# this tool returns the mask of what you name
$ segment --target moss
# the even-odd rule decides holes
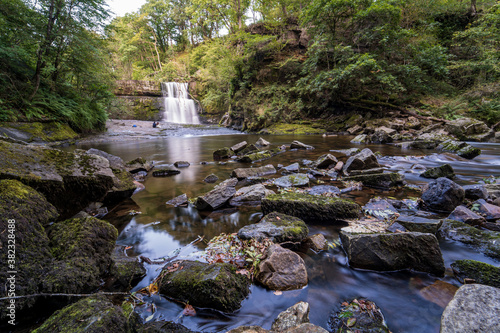
[[[326,130],[322,128],[318,128],[312,125],[304,124],[274,124],[266,129],[267,133],[276,135],[291,134],[301,135],[308,134],[321,134],[326,133]]]
[[[228,147],[224,147],[213,152],[213,158],[216,162],[217,161],[224,159],[227,159],[236,154],[229,148]]]
[[[473,260],[458,260],[451,264],[451,268],[452,268],[455,274],[461,283],[465,283],[464,279],[472,279],[477,283],[492,286],[500,289],[500,268],[492,265],[477,261]]]
[[[282,152],[283,151],[279,148],[274,148],[276,149],[261,151],[256,153],[248,154],[238,158],[237,161],[243,163],[251,163],[266,160]]]
[[[455,175],[453,169],[449,164],[445,164],[438,167],[428,169],[420,175],[421,177],[428,178],[436,179],[442,177],[446,177],[450,179],[453,179]]]
[[[146,164],[147,162],[147,160],[145,158],[139,157],[126,163],[126,165],[142,164]]]
[[[55,122],[42,123],[38,122],[31,123],[7,123],[6,126],[26,133],[30,136],[28,142],[36,141],[52,142],[56,141],[71,140],[77,138],[78,136],[67,124]]]

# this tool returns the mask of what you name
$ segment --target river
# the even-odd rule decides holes
[[[237,134],[229,135],[215,131],[213,135],[197,136],[195,131],[181,136],[172,136],[149,139],[78,145],[80,149],[96,148],[121,157],[126,161],[142,157],[160,164],[188,161],[192,166],[182,169],[179,175],[162,178],[146,177],[144,190],[135,194],[112,211],[105,218],[119,229],[120,233],[117,244],[132,247],[127,253],[132,256],[142,255],[153,259],[167,256],[177,249],[183,247],[182,254],[187,255],[205,248],[203,241],[194,246],[186,246],[200,235],[207,240],[222,233],[236,233],[241,227],[258,221],[262,215],[259,207],[230,209],[218,212],[200,214],[194,207],[174,208],[167,206],[165,202],[184,193],[191,197],[197,196],[212,189],[214,185],[205,183],[203,179],[214,172],[221,180],[228,179],[234,168],[250,166],[232,162],[221,164],[212,161],[212,151],[222,147],[229,147],[244,140],[252,144],[258,139],[258,135]],[[173,320],[192,330],[210,332],[223,332],[242,325],[259,325],[268,330],[278,314],[299,301],[310,302],[310,322],[328,329],[328,318],[332,311],[339,309],[341,302],[355,298],[366,298],[376,303],[381,309],[392,332],[439,332],[442,307],[423,298],[419,293],[420,289],[433,283],[438,279],[430,275],[405,271],[399,272],[375,272],[349,268],[345,254],[339,247],[316,254],[301,254],[308,268],[309,284],[301,290],[287,291],[279,296],[261,286],[253,285],[249,297],[243,301],[241,309],[231,314],[224,314],[210,310],[198,309],[195,317],[182,317],[183,306],[157,296],[145,297],[146,302],[155,303],[156,309],[153,320]],[[306,159],[313,160],[330,150],[367,147],[384,155],[378,160],[390,168],[403,172],[408,183],[422,185],[428,180],[419,177],[417,171],[411,171],[410,166],[417,163],[429,167],[449,163],[457,174],[456,182],[460,184],[473,184],[491,175],[500,177],[500,151],[497,144],[473,144],[483,150],[483,154],[471,161],[461,159],[453,155],[441,154],[435,151],[405,151],[391,145],[358,145],[350,143],[352,136],[286,136],[262,136],[276,147],[297,140],[315,146],[314,150],[287,151],[269,160],[253,164],[257,166],[273,163],[286,165]],[[474,259],[498,266],[499,263],[457,242],[440,240],[447,273],[441,280],[459,286],[449,268],[451,263],[458,259]],[[351,192],[343,196],[354,200],[362,205],[375,196],[388,196],[400,199],[405,198],[405,192],[382,191],[366,188],[361,191]],[[310,234],[321,233],[330,241],[338,240],[339,226],[317,225],[309,224]],[[138,290],[148,285],[158,274],[158,266],[147,266],[148,274],[133,290]],[[144,320],[151,315],[152,305],[148,304],[137,309]],[[142,212],[134,216],[127,213],[131,209]],[[340,182],[330,182],[340,187]]]

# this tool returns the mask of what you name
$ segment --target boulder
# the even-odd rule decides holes
[[[472,159],[481,154],[481,150],[470,145],[465,142],[462,142],[450,140],[446,140],[439,145],[436,149],[447,152],[451,152],[455,153],[459,156],[468,159]]]
[[[246,276],[236,273],[237,268],[231,264],[223,263],[219,263],[209,264],[200,262],[188,261],[179,261],[177,269],[173,271],[167,267],[164,268],[158,281],[160,293],[177,300],[198,307],[214,309],[229,313],[239,309],[242,301],[248,296],[250,282]]]
[[[140,157],[126,163],[125,166],[126,170],[131,173],[136,173],[141,171],[148,172],[154,167],[154,163],[146,160],[145,158]]]
[[[453,168],[448,164],[444,164],[444,165],[437,167],[431,168],[425,171],[421,174],[420,175],[421,177],[435,179],[439,178],[444,177],[451,179],[455,178],[455,174]]]
[[[341,230],[340,235],[343,247],[346,253],[351,267],[379,271],[390,271],[408,269],[430,273],[439,276],[443,276],[445,271],[444,263],[443,259],[437,238],[433,234],[412,232],[384,234],[385,233],[352,233],[348,227]]]
[[[453,120],[446,123],[445,128],[449,133],[454,135],[461,140],[466,140],[471,139],[475,135],[477,135],[490,132],[490,129],[485,123],[475,119],[467,118],[462,118]]]
[[[245,163],[251,163],[266,160],[282,152],[283,151],[279,148],[274,148],[276,149],[262,151],[255,153],[245,155],[236,159],[238,162]]]
[[[396,220],[396,222],[403,226],[407,231],[415,232],[437,234],[442,224],[442,220],[433,219],[429,219],[421,217],[416,216],[400,215]]]
[[[307,192],[307,194],[314,195],[324,195],[329,196],[327,195],[331,194],[334,196],[339,196],[340,194],[340,190],[338,187],[331,185],[318,185],[310,188]]]
[[[462,203],[465,197],[465,192],[461,186],[446,178],[442,177],[427,184],[423,190],[422,196],[421,198],[426,205],[431,211],[442,212],[452,212],[456,207]]]
[[[298,173],[300,169],[300,167],[299,163],[294,163],[292,164],[282,168],[284,172],[282,172],[282,174],[289,173]]]
[[[471,225],[475,226],[476,225],[482,225],[486,220],[485,218],[475,213],[469,209],[464,206],[460,205],[462,206],[457,206],[453,212],[448,216],[448,219],[465,223]]]
[[[235,177],[225,181],[216,186],[213,190],[197,198],[195,205],[197,209],[202,210],[215,210],[223,206],[233,197],[236,192],[235,187],[238,181]]]
[[[404,183],[404,176],[398,173],[380,173],[378,174],[372,174],[353,176],[345,177],[343,181],[352,181],[361,182],[365,186],[382,189],[388,189],[394,187],[402,186]]]
[[[344,302],[340,310],[332,315],[329,319],[329,326],[332,332],[352,332],[375,333],[390,333],[390,331],[386,325],[383,314],[378,306],[372,301],[361,299],[355,299],[350,302]]]
[[[327,249],[327,242],[323,234],[318,234],[320,233],[309,236],[302,241],[302,246],[306,248],[306,249],[310,249],[314,251],[315,252],[319,252]]]
[[[257,146],[269,146],[271,143],[261,137],[260,137],[255,144]]]
[[[236,154],[229,148],[228,147],[224,147],[213,152],[213,158],[216,162],[217,161],[230,158],[232,156]]]
[[[182,195],[176,197],[166,202],[167,205],[170,205],[176,207],[189,204],[188,203],[188,198],[186,194],[182,194]]]
[[[242,156],[250,154],[255,152],[259,152],[260,151],[258,147],[257,147],[253,144],[249,144],[243,149],[239,151],[237,155],[240,156]]]
[[[181,171],[171,165],[160,165],[162,166],[158,166],[154,169],[153,174],[154,177],[166,177],[176,175],[181,173]]]
[[[493,221],[499,219],[500,219],[500,207],[498,206],[487,203],[484,199],[479,199],[473,203],[473,209],[480,214],[487,220],[489,221]]]
[[[344,172],[348,173],[352,170],[362,170],[375,168],[379,168],[380,166],[375,155],[373,153],[369,148],[365,148],[359,153],[353,156],[349,157],[344,167]]]
[[[314,147],[303,143],[299,141],[296,140],[292,142],[290,146],[291,149],[314,149]]]
[[[218,181],[219,179],[215,174],[211,174],[206,177],[205,176],[204,182],[209,183],[214,183]]]
[[[444,310],[441,319],[441,333],[472,332],[500,332],[500,289],[494,287],[477,284],[471,284],[460,287],[454,297]]]
[[[268,196],[262,200],[261,208],[264,214],[268,214],[274,211],[285,213],[294,216],[298,217],[307,222],[316,223],[334,223],[342,219],[355,218],[359,215],[361,210],[359,205],[352,201],[344,199],[295,193],[282,193]]]
[[[241,150],[245,149],[248,145],[249,144],[245,141],[244,141],[235,145],[230,148],[234,153],[238,154]]]
[[[471,283],[467,281],[473,281],[473,283],[477,283],[494,287],[500,288],[500,268],[492,265],[477,261],[473,260],[458,260],[451,264],[451,268],[452,268],[456,278],[460,281],[459,282],[464,284]]]
[[[488,191],[487,191],[485,186],[481,184],[476,184],[478,185],[466,185],[462,186],[465,192],[465,198],[468,199],[472,200],[483,199],[487,199],[488,197]]]
[[[376,143],[383,144],[393,142],[393,138],[390,136],[397,133],[397,131],[393,129],[388,128],[384,126],[377,128],[374,133],[370,136],[370,140],[372,143]]]
[[[304,323],[309,323],[309,314],[310,308],[308,302],[299,302],[294,305],[286,310],[280,313],[271,326],[271,331],[282,332],[295,327]]]
[[[275,243],[283,243],[287,242],[294,243],[301,242],[307,235],[309,231],[307,225],[301,219],[281,213],[273,212],[272,213],[265,215],[259,223],[248,225],[242,228],[238,232],[238,237],[245,240],[250,239],[255,239],[260,242],[267,238],[268,238]]]
[[[185,168],[190,166],[190,163],[186,161],[176,161],[174,164],[175,167],[178,168]]]
[[[319,169],[325,169],[329,167],[330,165],[335,164],[338,162],[337,158],[334,156],[330,154],[325,154],[321,156],[315,161],[314,166]]]
[[[253,185],[241,188],[237,191],[229,202],[231,206],[252,205],[260,205],[261,200],[267,196],[271,194],[275,194],[275,192],[271,190],[266,189],[264,185],[260,184]]]
[[[263,260],[259,263],[257,271],[256,280],[271,290],[288,290],[299,289],[305,286],[308,282],[307,271],[303,259],[298,255],[290,250],[283,248],[277,244],[273,244],[266,249],[265,256]]]
[[[349,157],[358,154],[362,150],[358,148],[348,148],[350,149],[334,150],[330,150],[330,152],[333,152],[338,154],[341,156],[345,156]]]
[[[274,184],[279,187],[299,187],[308,186],[310,181],[308,176],[309,175],[300,173],[296,173],[296,174],[287,175],[274,180]]]
[[[268,165],[260,167],[252,168],[239,168],[232,171],[231,177],[235,177],[239,179],[240,180],[250,177],[260,177],[269,175],[277,173],[275,168],[272,164],[268,164]]]
[[[367,134],[360,134],[350,141],[352,143],[367,143],[371,140],[370,139]]]
[[[126,256],[124,250],[124,246],[116,245],[114,251],[112,255],[113,264],[110,273],[112,277],[113,281],[113,287],[118,290],[128,291],[132,289],[146,274],[146,270],[141,262],[140,262],[134,257],[130,257]]]
[[[58,333],[73,332],[92,333],[96,332],[103,333],[128,332],[133,332],[133,328],[136,324],[137,320],[131,305],[125,305],[121,307],[115,305],[103,295],[95,295],[81,300],[56,312],[50,317],[38,328],[33,331],[33,333],[53,332]]]

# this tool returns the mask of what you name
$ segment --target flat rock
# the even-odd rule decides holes
[[[272,164],[269,164],[261,167],[251,168],[239,168],[232,171],[231,177],[235,177],[239,179],[239,180],[244,179],[250,177],[260,177],[274,174],[276,173],[276,169],[275,168]]]
[[[409,142],[396,143],[395,146],[397,146],[404,150],[417,149],[434,149],[437,147],[438,143],[435,141],[407,141]]]
[[[333,196],[337,196],[340,195],[340,190],[338,187],[331,185],[318,185],[310,188],[307,192],[308,194],[313,195],[324,195],[333,194]]]
[[[479,199],[473,203],[474,210],[483,216],[486,220],[490,221],[494,221],[498,219],[500,219],[500,207],[498,206],[487,203],[484,199]]]
[[[334,150],[330,150],[330,152],[333,152],[338,154],[342,156],[346,156],[349,157],[358,154],[362,150],[358,148],[348,148],[350,149]]]
[[[197,209],[202,210],[215,210],[225,205],[233,196],[236,192],[235,187],[238,181],[235,177],[225,181],[216,186],[213,190],[197,198],[195,205]]]
[[[249,186],[240,188],[236,192],[232,198],[229,202],[231,206],[254,205],[260,205],[261,200],[267,196],[275,193],[274,191],[266,189],[265,185],[259,184]]]
[[[174,164],[175,167],[178,168],[185,168],[190,166],[190,163],[186,161],[176,161]]]
[[[350,141],[352,143],[368,143],[370,140],[370,138],[365,134],[360,134]]]
[[[166,202],[167,205],[171,205],[175,207],[177,207],[183,205],[187,205],[188,203],[188,198],[186,194],[183,194],[170,200]]]
[[[289,242],[293,243],[300,242],[306,237],[309,231],[308,227],[301,219],[281,213],[273,212],[272,213],[265,215],[259,223],[248,225],[242,228],[238,232],[238,237],[241,239],[255,239],[262,242],[266,237],[267,238],[276,243],[280,243]]]
[[[372,198],[362,209],[365,214],[375,217],[382,220],[386,219],[388,220],[394,216],[399,212],[391,203],[384,199]]]
[[[477,214],[464,206],[460,205],[462,206],[457,206],[453,212],[448,216],[448,219],[457,221],[465,223],[471,225],[482,225],[486,220],[485,218]]]
[[[153,174],[154,177],[166,177],[176,175],[181,173],[181,171],[171,165],[162,165],[164,166],[159,166],[154,169]]]
[[[296,174],[287,175],[274,180],[274,184],[279,187],[301,187],[309,185],[309,178],[307,174],[296,173]]]
[[[398,173],[382,173],[378,174],[373,174],[353,176],[345,177],[344,180],[347,181],[354,181],[361,182],[365,186],[382,189],[389,189],[395,187],[402,186],[404,183],[404,176]]]
[[[274,148],[276,149],[260,151],[256,153],[253,153],[242,156],[236,159],[238,162],[245,163],[251,163],[266,160],[282,152],[283,151],[279,148]]]
[[[303,143],[299,141],[296,140],[292,142],[290,146],[291,149],[314,149],[314,147]]]
[[[248,145],[249,144],[245,141],[243,141],[231,147],[230,149],[237,154],[242,150],[246,148]]]
[[[433,219],[429,219],[421,217],[416,216],[400,215],[395,221],[404,227],[409,231],[425,233],[437,234],[443,222],[442,220]]]

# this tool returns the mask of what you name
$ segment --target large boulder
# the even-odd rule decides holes
[[[267,238],[276,243],[280,243],[289,242],[294,243],[301,242],[307,235],[309,231],[307,225],[301,219],[281,213],[273,212],[261,218],[263,219],[258,223],[245,226],[238,231],[238,237],[241,239],[255,239],[258,241],[262,241]]]
[[[355,299],[350,302],[344,302],[340,310],[332,315],[329,319],[329,325],[332,332],[352,332],[375,333],[391,333],[387,326],[380,308],[372,301],[361,299]]]
[[[217,186],[211,191],[197,198],[195,205],[197,209],[202,210],[215,210],[223,206],[233,197],[236,192],[235,187],[238,181],[236,178],[231,178],[221,183]]]
[[[500,289],[494,287],[477,284],[470,284],[460,287],[452,300],[447,306],[444,311],[441,318],[441,333],[472,332],[500,332]]]
[[[260,177],[269,175],[277,173],[275,167],[271,164],[269,164],[261,167],[251,168],[238,168],[232,171],[231,177],[235,177],[239,179],[239,180],[244,179],[250,177]]]
[[[263,260],[259,263],[257,271],[256,280],[272,290],[288,290],[299,289],[308,284],[307,271],[303,259],[298,255],[290,250],[283,248],[277,244],[273,244],[266,249],[265,256]]]
[[[465,192],[461,186],[450,180],[443,177],[429,183],[424,189],[421,198],[426,205],[431,211],[442,212],[452,212],[457,206],[461,204],[465,197]]]
[[[378,162],[376,157],[373,153],[369,148],[365,148],[359,153],[353,156],[349,157],[349,158],[344,166],[344,172],[348,173],[352,170],[363,170],[367,169],[380,168],[380,164]]]
[[[361,211],[360,206],[354,202],[344,199],[303,194],[295,193],[282,193],[268,196],[262,200],[261,207],[264,214],[268,214],[274,211],[280,212],[300,218],[306,222],[317,223],[323,223],[327,222],[334,223],[339,220],[358,217]]]
[[[359,233],[351,232],[350,227],[346,227],[341,229],[340,236],[343,247],[348,257],[350,266],[357,268],[367,269],[379,271],[390,271],[408,269],[430,273],[439,276],[443,276],[445,269],[443,259],[437,238],[433,234],[412,232],[387,234],[381,233]]]
[[[275,193],[274,191],[266,189],[265,185],[259,184],[253,185],[241,188],[237,191],[229,202],[230,206],[254,205],[260,205],[261,200],[267,196]]]
[[[489,264],[473,260],[458,260],[451,264],[453,271],[458,280],[462,283],[466,283],[466,280],[471,280],[475,283],[492,286],[493,287],[500,288],[500,268]]]
[[[170,297],[197,307],[211,308],[225,312],[232,312],[240,308],[242,302],[248,294],[250,282],[246,276],[236,273],[236,267],[230,264],[224,263],[218,263],[210,264],[199,262],[187,261],[178,262],[178,268],[173,271],[167,267],[162,271],[161,276],[158,282],[160,293]]]

